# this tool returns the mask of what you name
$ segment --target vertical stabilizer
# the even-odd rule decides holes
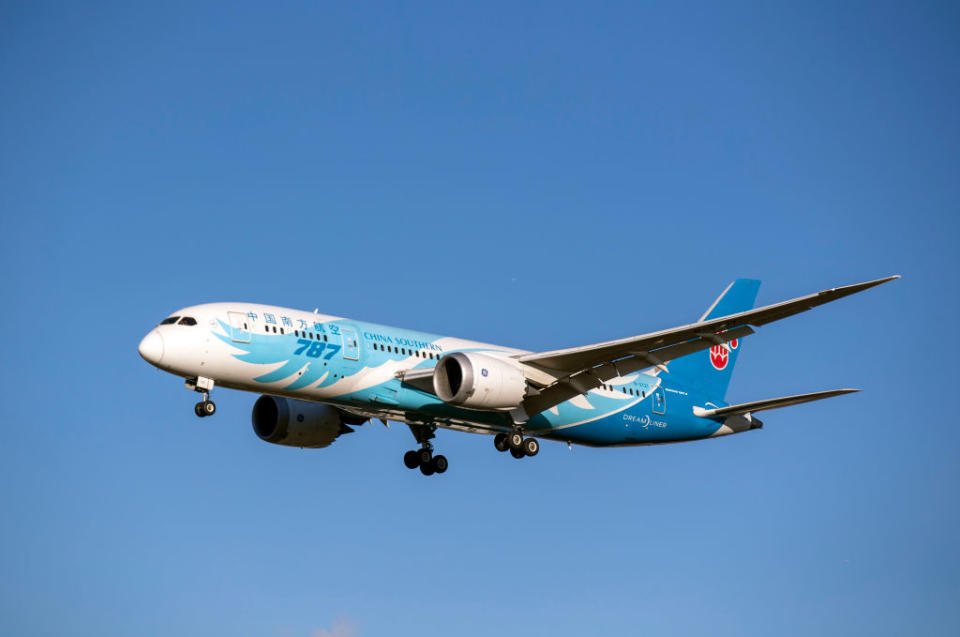
[[[709,397],[721,400],[725,397],[735,363],[742,346],[742,340],[734,339],[724,346],[718,345],[706,350],[676,359],[668,363],[669,378],[679,381],[688,386],[702,391]],[[761,281],[753,279],[739,279],[730,284],[727,288],[707,310],[700,320],[712,319],[752,309],[760,286]]]

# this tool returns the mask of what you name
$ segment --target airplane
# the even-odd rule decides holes
[[[696,322],[660,331],[583,346],[540,352],[533,352],[320,314],[254,303],[209,303],[182,308],[165,318],[140,341],[138,353],[156,368],[184,378],[186,388],[203,395],[193,410],[198,417],[213,416],[217,407],[210,397],[214,386],[261,393],[252,409],[253,432],[265,442],[301,448],[323,448],[372,419],[407,423],[419,447],[403,454],[404,465],[428,475],[444,473],[450,464],[444,455],[434,453],[433,439],[438,428],[492,435],[495,448],[518,458],[537,456],[541,439],[598,447],[648,445],[699,440],[755,430],[764,426],[755,413],[842,395],[860,390],[836,389],[736,404],[725,402],[725,394],[744,338],[755,333],[753,329],[893,280],[899,275],[836,288],[752,310],[761,281],[743,278],[733,281]]]

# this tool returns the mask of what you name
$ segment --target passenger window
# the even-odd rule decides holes
[[[277,328],[278,327],[274,326],[272,328],[273,333],[277,333]]]
[[[163,325],[173,324],[177,322],[179,318],[178,316],[172,316],[174,317],[169,317],[163,320],[158,324]]]
[[[284,328],[281,327],[280,330],[280,334],[284,334]]]

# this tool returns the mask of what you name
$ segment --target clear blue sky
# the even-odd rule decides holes
[[[643,4],[496,3],[417,5],[335,3],[11,3],[0,9],[0,327],[3,332],[0,473],[0,633],[10,635],[259,635],[283,637],[406,635],[884,635],[960,633],[960,483],[956,322],[960,268],[960,14],[955,3]],[[413,438],[404,426],[367,425],[324,451],[302,451],[263,444],[250,429],[252,394],[218,391],[216,418],[198,421],[182,383],[139,360],[136,343],[162,316],[187,304],[224,300],[266,302],[533,349],[568,346],[655,330],[692,320],[736,277],[762,278],[761,304],[897,272],[903,280],[771,326],[746,340],[728,397],[735,402],[852,385],[863,393],[767,414],[765,430],[714,441],[650,448],[599,450],[546,443],[537,459],[519,462],[495,452],[489,438],[441,431],[437,444],[452,462],[448,474],[428,480],[400,463]]]

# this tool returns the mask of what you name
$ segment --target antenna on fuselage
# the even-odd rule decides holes
[[[314,314],[318,314],[318,308],[315,308],[314,310]]]

